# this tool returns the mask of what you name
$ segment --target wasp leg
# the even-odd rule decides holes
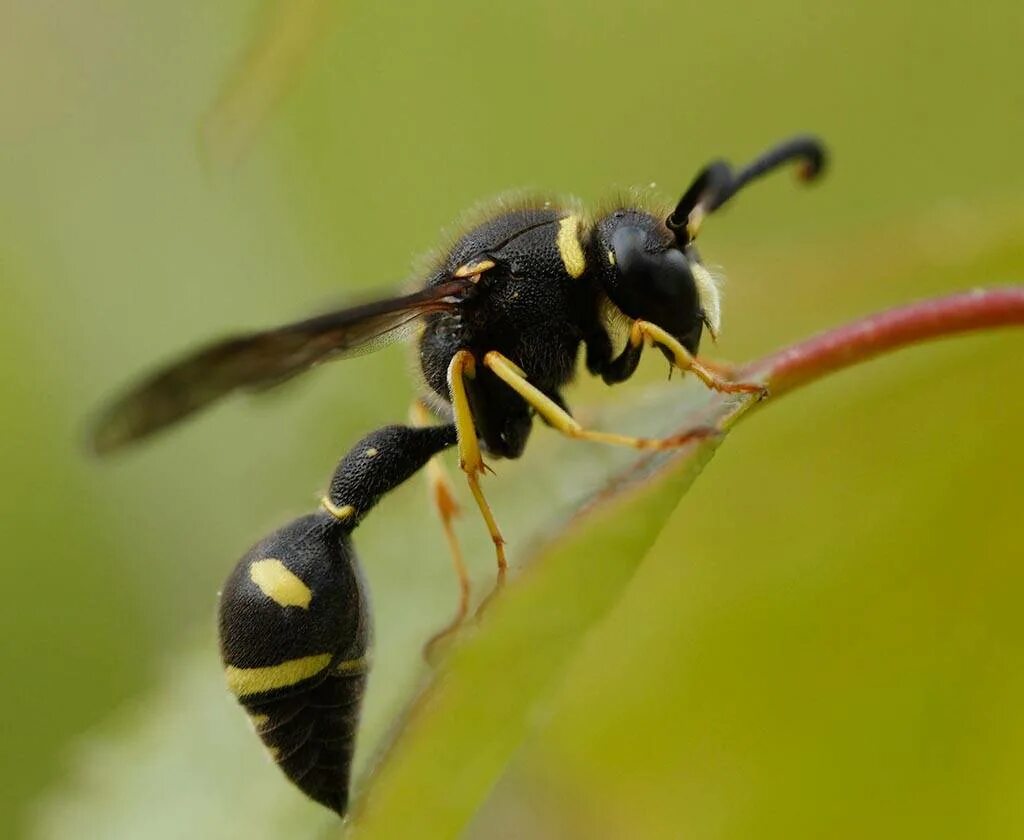
[[[721,393],[759,393],[762,397],[767,396],[768,390],[763,384],[736,382],[725,378],[696,359],[677,339],[660,327],[650,322],[638,320],[633,323],[630,334],[630,344],[634,347],[639,347],[646,341],[654,345],[659,345],[671,352],[675,365],[684,371],[691,371],[708,387]]]
[[[489,351],[484,358],[484,364],[529,403],[546,422],[558,431],[572,438],[639,449],[666,449],[679,447],[692,440],[716,434],[716,429],[700,428],[678,435],[662,439],[637,437],[586,429],[551,398],[529,382],[525,372],[504,356],[496,351]]]
[[[709,359],[705,357],[696,357],[697,363],[712,373],[723,379],[729,380],[735,378],[736,375],[740,365],[720,359]]]
[[[455,616],[426,642],[423,650],[425,658],[431,659],[436,646],[459,628],[468,613],[470,597],[470,579],[453,522],[462,513],[455,497],[449,474],[439,456],[435,456],[427,463],[426,472],[429,494],[439,516],[451,556],[459,587],[459,600]],[[421,400],[413,402],[410,414],[412,423],[417,426],[431,426],[431,414]]]
[[[486,469],[482,457],[465,386],[465,379],[475,376],[476,362],[471,352],[461,349],[453,357],[448,367],[447,378],[457,433],[460,467],[465,474],[471,491],[486,525],[495,547],[498,569],[498,587],[504,582],[507,568],[503,537],[480,487],[479,479]]]

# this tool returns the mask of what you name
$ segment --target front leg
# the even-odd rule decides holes
[[[635,373],[642,355],[643,343],[635,344],[631,340],[623,349],[619,356],[609,362],[602,373],[602,380],[609,385],[617,384],[627,380]]]
[[[673,336],[662,328],[648,321],[638,320],[633,323],[630,334],[629,345],[636,348],[641,348],[645,342],[665,348],[672,356],[672,360],[676,367],[684,371],[692,371],[705,385],[713,390],[724,393],[758,393],[762,398],[768,395],[768,388],[764,384],[736,382],[724,378],[714,371],[702,364]]]

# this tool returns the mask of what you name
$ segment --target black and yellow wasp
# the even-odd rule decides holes
[[[693,373],[708,387],[723,392],[759,392],[761,385],[730,381],[695,358],[704,331],[715,337],[720,327],[720,298],[716,279],[703,264],[693,244],[703,221],[751,181],[786,163],[797,162],[804,179],[814,179],[824,168],[824,149],[815,138],[798,137],[778,145],[736,172],[721,160],[703,168],[671,212],[658,212],[633,199],[591,216],[574,203],[535,202],[501,206],[458,238],[445,252],[417,292],[214,343],[166,367],[113,403],[99,419],[92,442],[101,454],[150,435],[234,391],[263,390],[319,364],[414,333],[423,385],[411,425],[387,426],[362,439],[340,462],[319,510],[290,523],[256,545],[237,564],[220,595],[220,636],[227,681],[279,766],[307,795],[342,814],[347,806],[350,767],[367,666],[371,619],[350,533],[381,497],[426,466],[460,582],[460,606],[451,629],[465,616],[469,597],[468,579],[452,526],[455,507],[450,485],[435,455],[457,443],[461,468],[495,545],[500,583],[506,568],[503,537],[480,486],[486,456],[517,459],[524,450],[535,416],[569,437],[642,449],[680,447],[699,432],[667,439],[647,439],[584,428],[570,414],[561,390],[573,380],[582,345],[587,370],[612,385],[631,377],[647,344],[657,347],[673,366]]]

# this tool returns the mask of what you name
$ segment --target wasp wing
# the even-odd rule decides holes
[[[454,310],[473,284],[472,280],[460,278],[407,295],[340,310],[277,328],[224,339],[207,346],[162,369],[127,392],[102,412],[92,430],[91,443],[96,453],[106,453],[147,436],[194,413],[231,392],[261,390],[283,382],[324,361],[365,352],[403,337],[416,320],[429,313]]]

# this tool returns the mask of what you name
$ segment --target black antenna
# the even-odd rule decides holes
[[[799,163],[798,176],[805,181],[812,181],[825,169],[826,157],[824,146],[817,138],[810,136],[798,136],[783,142],[767,151],[735,174],[726,161],[715,161],[700,171],[666,222],[667,227],[674,232],[681,245],[688,244],[696,235],[704,216],[714,212],[752,181],[791,161]]]

